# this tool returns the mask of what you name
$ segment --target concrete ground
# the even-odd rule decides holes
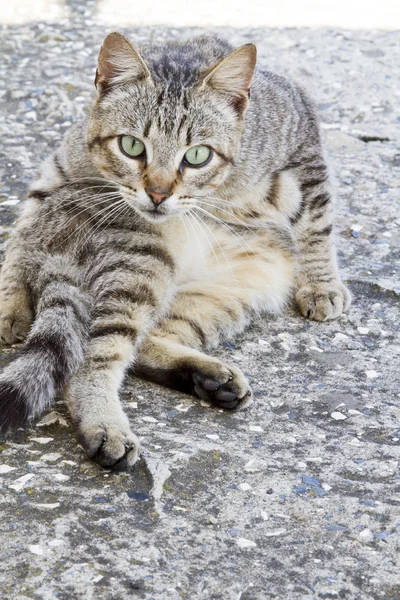
[[[252,329],[215,353],[248,372],[257,400],[247,411],[233,415],[203,407],[193,399],[132,378],[125,385],[124,402],[134,429],[143,442],[143,455],[133,471],[119,474],[104,471],[87,460],[77,443],[62,402],[57,403],[54,412],[25,430],[19,430],[0,442],[0,599],[189,600],[340,599],[400,599],[399,531],[400,530],[399,454],[400,454],[400,45],[398,31],[306,27],[274,29],[265,27],[213,29],[237,45],[254,40],[259,50],[259,62],[301,80],[309,87],[317,101],[336,184],[337,240],[343,276],[354,294],[352,309],[337,322],[309,323],[291,309],[279,318],[263,318]],[[4,244],[37,165],[57,145],[72,122],[82,117],[93,94],[94,59],[108,29],[98,5],[33,3],[20,19],[7,17],[5,1],[0,11],[0,233]],[[119,28],[135,42],[192,35],[198,30],[130,25]],[[37,17],[33,6],[46,5]],[[3,349],[3,363],[13,350]]]

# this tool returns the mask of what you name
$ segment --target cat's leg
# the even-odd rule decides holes
[[[174,278],[174,266],[171,259],[160,244],[148,242],[141,245],[142,254],[124,254],[115,243],[97,254],[86,278],[93,301],[92,323],[85,363],[71,381],[66,392],[66,398],[77,429],[78,439],[90,457],[103,466],[120,470],[135,463],[138,455],[139,441],[131,429],[120,402],[118,393],[127,369],[135,359],[137,346],[168,305]],[[132,239],[134,233],[126,237]]]
[[[140,348],[137,366],[134,373],[149,380],[196,396],[222,408],[229,409],[236,409],[246,407],[252,398],[252,393],[249,383],[241,370],[218,359],[190,347],[190,338],[183,339],[178,331],[175,335],[165,330],[161,327],[144,341]],[[166,327],[166,329],[175,329],[174,325]]]
[[[13,235],[7,248],[5,258],[0,275],[0,344],[12,344],[18,342],[24,341],[27,336],[33,321],[33,316],[32,303],[23,268],[24,259],[23,255],[25,251],[22,237],[17,230]]]
[[[92,339],[88,345],[86,362],[76,376],[72,378],[66,392],[66,399],[74,422],[77,429],[77,437],[90,458],[98,462],[101,466],[121,470],[131,465],[136,461],[140,445],[139,440],[131,430],[127,416],[124,412],[119,399],[118,392],[127,369],[134,359],[134,341],[130,336],[126,327],[126,335],[119,333],[105,335]]]
[[[187,283],[181,287],[172,304],[169,314],[145,340],[140,347],[135,373],[145,378],[197,396],[223,408],[234,409],[245,407],[251,399],[251,391],[248,381],[240,369],[201,352],[201,348],[211,348],[243,331],[254,315],[265,313],[279,313],[290,298],[294,285],[296,259],[287,234],[277,230],[273,235],[257,232],[260,237],[249,238],[244,248],[240,247],[234,252],[228,249],[229,267],[218,266],[210,267],[208,280]]]
[[[333,235],[332,194],[326,164],[322,153],[313,151],[308,153],[302,165],[295,170],[299,181],[302,198],[296,214],[292,218],[298,245],[300,266],[296,299],[302,313],[306,317],[321,321],[338,318],[349,307],[351,299],[349,291],[341,281],[338,269]]]

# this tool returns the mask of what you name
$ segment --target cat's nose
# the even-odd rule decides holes
[[[170,197],[171,193],[170,190],[166,190],[164,189],[160,190],[156,190],[151,188],[146,188],[145,190],[148,195],[155,206],[159,205]]]

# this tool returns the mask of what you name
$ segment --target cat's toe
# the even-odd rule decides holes
[[[308,318],[319,321],[324,321],[338,318],[342,313],[348,309],[351,301],[351,295],[347,288],[338,280],[333,280],[332,282],[326,283],[323,282],[301,287],[296,294],[296,300],[302,314]]]
[[[105,468],[110,468],[119,471],[124,470],[134,464],[138,458],[140,443],[137,437],[130,431],[123,428],[104,426],[85,428],[80,427],[78,435],[78,439],[86,451],[89,457],[101,466]]]
[[[220,373],[215,373],[211,376],[207,373],[197,371],[193,373],[194,391],[198,397],[224,409],[231,410],[242,408],[248,405],[252,397],[251,389],[243,373],[238,369],[231,367],[226,367],[221,365]]]

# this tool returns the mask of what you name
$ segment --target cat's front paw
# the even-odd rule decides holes
[[[4,291],[0,292],[0,344],[9,345],[24,341],[28,334],[33,321],[33,315],[30,304],[30,300],[26,291],[22,291],[8,295]]]
[[[125,423],[116,423],[93,425],[85,426],[82,422],[79,426],[77,436],[79,441],[87,453],[89,457],[103,467],[121,471],[133,465],[136,461],[138,457],[140,446],[139,439],[133,434]]]
[[[197,364],[192,370],[192,376],[195,394],[200,398],[224,409],[235,410],[241,409],[248,405],[252,398],[252,391],[246,378],[240,370],[234,367],[225,365],[221,362],[217,360],[210,360]]]
[[[301,312],[303,316],[319,321],[324,321],[337,318],[350,307],[351,297],[349,290],[342,284],[340,280],[336,279],[330,282],[318,282],[306,285],[300,288],[296,295],[296,300]]]

